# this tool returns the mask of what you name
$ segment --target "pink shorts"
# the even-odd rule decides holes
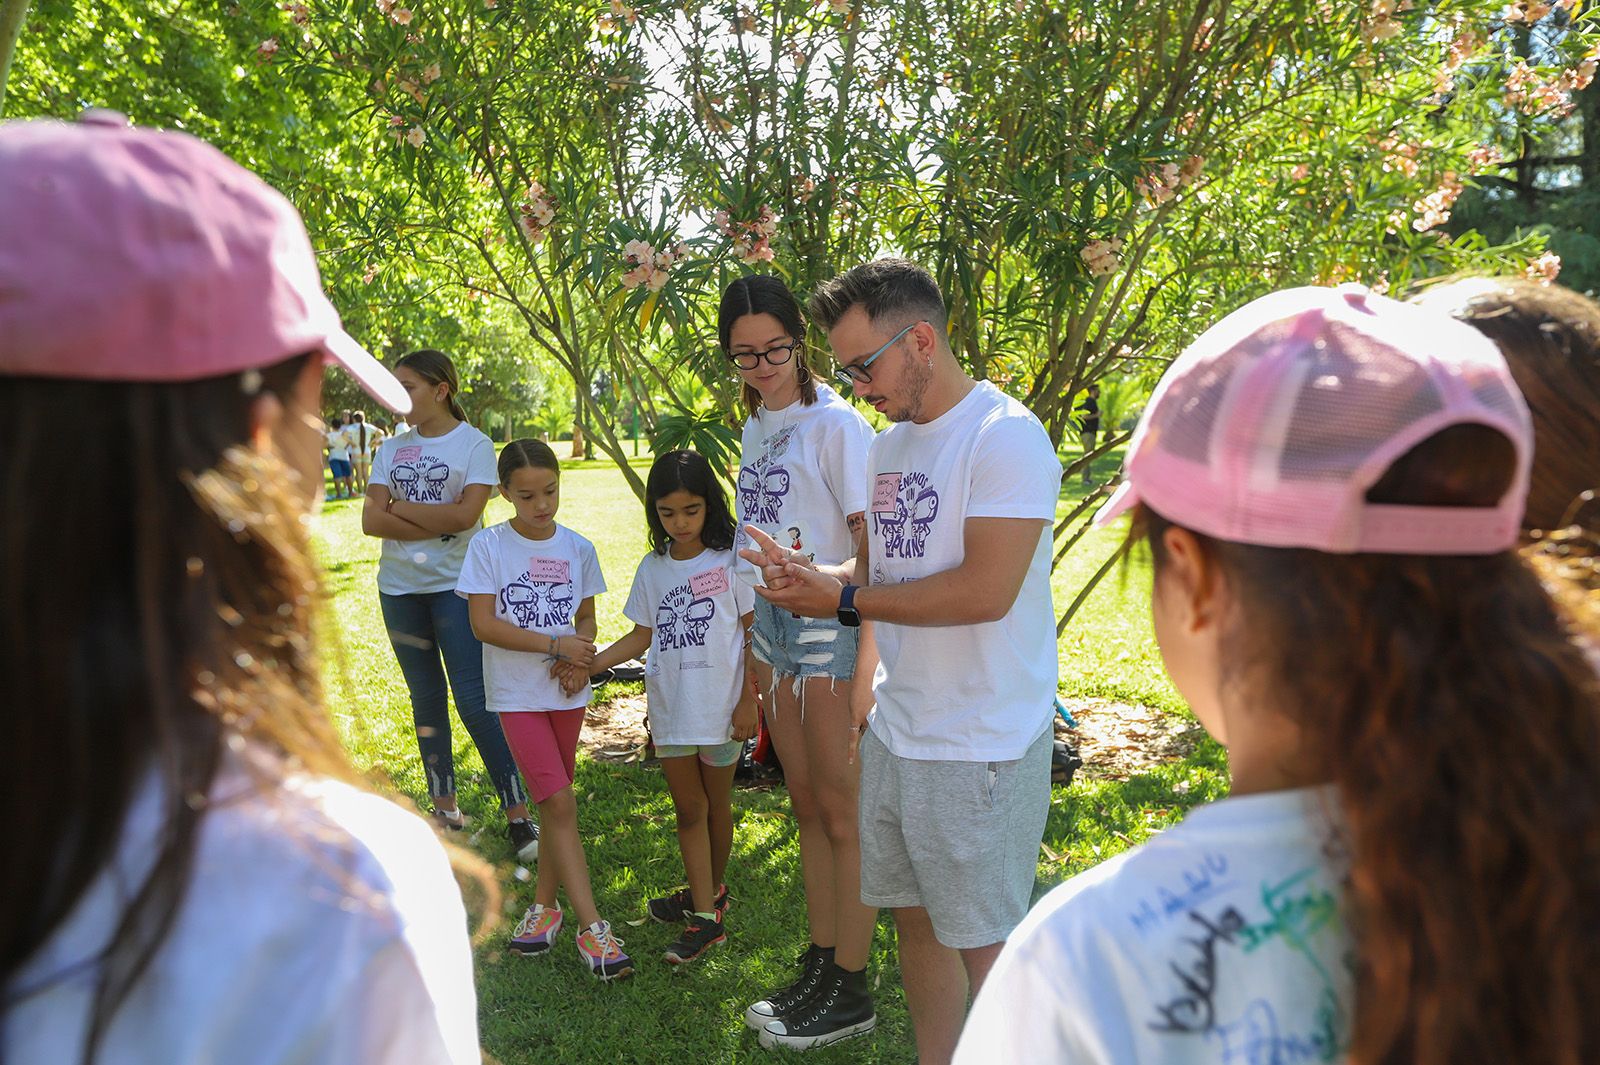
[[[499,713],[499,719],[510,749],[527,785],[531,800],[537,805],[572,784],[575,778],[576,751],[586,709],[580,707],[568,710]]]

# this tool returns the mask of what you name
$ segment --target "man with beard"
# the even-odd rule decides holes
[[[864,630],[852,694],[852,717],[861,763],[862,903],[893,909],[899,937],[901,970],[922,1063],[948,1062],[962,1027],[969,990],[975,994],[1008,935],[1028,909],[1047,810],[1057,661],[1050,587],[1051,538],[1062,468],[1043,426],[1022,404],[965,373],[949,345],[945,304],[931,275],[907,259],[885,259],[859,266],[820,287],[811,302],[811,316],[825,330],[840,367],[836,376],[893,423],[870,447],[868,538],[859,556],[839,566],[815,568],[802,556],[752,531],[759,549],[745,556],[763,567],[764,598],[799,615],[875,623]]]

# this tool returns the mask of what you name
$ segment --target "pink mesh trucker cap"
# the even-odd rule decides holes
[[[1122,484],[1095,518],[1103,526],[1141,501],[1172,522],[1220,539],[1253,545],[1309,548],[1331,553],[1490,554],[1515,546],[1528,488],[1533,436],[1527,406],[1497,348],[1473,328],[1441,314],[1370,293],[1358,286],[1292,288],[1257,299],[1214,325],[1183,352],[1161,378],[1131,438]],[[1368,504],[1364,494],[1402,454],[1444,428],[1465,423],[1483,424],[1504,434],[1516,448],[1516,470],[1511,487],[1495,507],[1478,508]]]
[[[373,397],[396,412],[410,411],[409,399],[394,376],[342,329],[337,312],[322,291],[314,253],[298,213],[281,194],[210,146],[184,133],[129,128],[119,114],[90,111],[80,123],[41,120],[0,122],[0,374],[114,381],[188,381],[260,368],[314,350],[342,364]]]

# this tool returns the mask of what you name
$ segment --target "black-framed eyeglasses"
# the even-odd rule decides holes
[[[871,383],[872,377],[868,367],[920,322],[908,325],[868,357],[852,364],[841,366],[834,371],[834,376],[841,384],[851,387],[857,384]]]
[[[762,351],[739,352],[731,353],[729,357],[737,367],[743,370],[755,370],[764,358],[769,365],[780,366],[787,364],[793,356],[797,343],[775,345]]]

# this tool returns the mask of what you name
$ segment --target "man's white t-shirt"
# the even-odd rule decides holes
[[[350,461],[349,439],[345,429],[342,427],[336,430],[330,430],[324,434],[330,460]]]
[[[534,540],[523,537],[507,521],[484,530],[471,540],[456,588],[463,597],[473,594],[494,594],[496,616],[520,628],[559,637],[576,634],[574,619],[583,600],[604,592],[606,587],[593,543],[560,524],[549,539]],[[590,685],[569,696],[549,673],[551,660],[548,655],[507,649],[483,643],[484,680],[487,709],[498,713],[573,709],[587,705],[591,694]]]
[[[753,611],[755,595],[750,585],[736,577],[740,562],[732,551],[704,550],[688,561],[650,552],[640,563],[623,613],[629,620],[654,630],[646,661],[646,684],[652,737],[657,745],[716,745],[730,741],[732,713],[743,691],[743,616]]]
[[[420,503],[447,504],[458,502],[467,485],[480,484],[495,486],[498,482],[495,449],[487,436],[464,421],[441,437],[424,437],[414,429],[381,443],[371,468],[370,483],[387,485],[394,499]],[[383,540],[377,582],[381,593],[396,595],[429,593],[454,590],[470,540],[481,526],[481,517],[477,526],[463,532],[413,541]]]
[[[954,626],[913,626],[874,622],[880,661],[873,684],[877,708],[869,727],[895,756],[923,760],[1006,761],[1020,758],[1051,720],[1058,675],[1054,615],[1050,590],[1051,534],[1062,468],[1046,432],[1031,412],[988,382],[981,382],[948,412],[925,424],[902,421],[873,440],[868,461],[871,491],[867,517],[872,585],[902,584],[955,568],[964,559],[964,528],[967,518],[1041,519],[1043,524],[1021,589],[1008,614],[996,622]]]
[[[867,503],[866,456],[874,431],[858,411],[831,388],[818,383],[816,401],[807,407],[798,400],[778,411],[759,410],[746,421],[742,434],[741,463],[736,485],[737,509],[741,527],[736,549],[746,546],[743,525],[752,525],[771,535],[781,546],[801,551],[819,564],[836,564],[856,554],[846,517],[864,511]],[[740,570],[748,580],[758,580],[754,566],[746,564]]]
[[[987,1065],[991,1062],[1164,1063],[1168,1065],[1343,1061],[1348,1048],[1354,1007],[1353,940],[1342,918],[1341,887],[1347,868],[1328,807],[1336,801],[1330,789],[1310,788],[1229,798],[1194,810],[1179,826],[1061,885],[1041,900],[1009,938],[967,1021],[955,1059],[958,1065]]]
[[[249,748],[226,758],[197,838],[194,866],[173,926],[112,1022],[95,1059],[96,1065],[348,1065],[475,1065],[480,1059],[469,932],[461,895],[440,844],[426,822],[385,799],[333,780],[296,776],[285,787],[260,783]],[[73,1063],[80,1061],[100,968],[89,963],[113,936],[130,892],[147,876],[163,822],[161,797],[152,777],[110,837],[117,854],[64,922],[3,992],[9,1003],[0,1026],[0,1058],[8,1062]]]

